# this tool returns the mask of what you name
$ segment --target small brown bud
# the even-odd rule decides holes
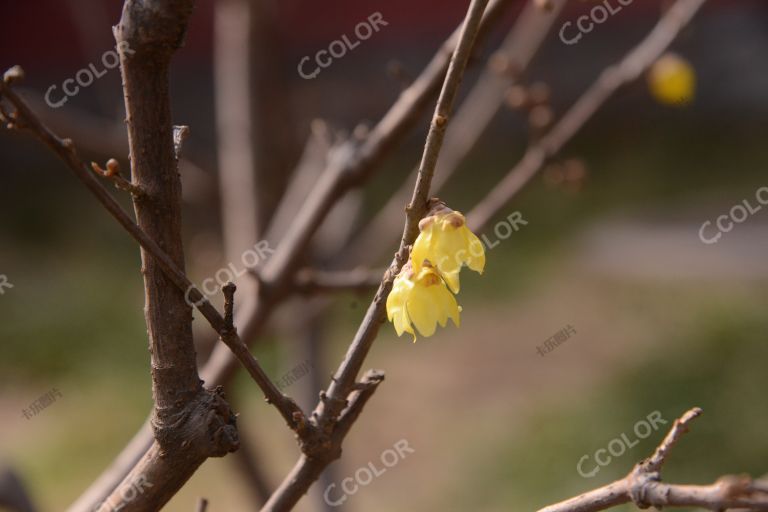
[[[505,94],[505,99],[506,103],[511,109],[516,110],[524,108],[529,100],[528,92],[524,86],[518,85],[514,85],[508,89]]]
[[[109,159],[106,164],[106,170],[104,173],[105,176],[110,177],[120,173],[119,164],[117,160],[113,159]]]
[[[508,72],[510,68],[510,63],[508,57],[502,52],[495,52],[490,58],[488,64],[491,70],[497,74],[502,75]]]

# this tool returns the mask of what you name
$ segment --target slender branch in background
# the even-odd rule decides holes
[[[314,293],[288,306],[298,308],[298,318],[303,319],[298,327],[291,330],[295,333],[296,360],[302,359],[309,368],[309,377],[301,379],[296,385],[297,389],[294,393],[302,406],[308,408],[313,407],[325,384],[325,379],[330,373],[327,354],[332,348],[329,338],[330,317],[317,315],[318,296]],[[352,191],[336,204],[316,234],[310,247],[308,261],[312,266],[320,268],[327,267],[339,248],[348,244],[356,224],[350,220],[359,218],[362,206],[362,191]],[[318,477],[317,485],[311,487],[307,493],[307,503],[317,512],[327,512],[342,511],[346,508],[341,504],[330,504],[322,491],[339,479],[342,468],[332,465],[325,468]],[[326,286],[326,291],[331,291],[331,287],[343,284],[354,286],[364,285],[366,278],[375,280],[373,287],[363,289],[368,293],[378,286],[382,272],[378,272],[374,275],[359,268],[359,276],[325,276],[314,273],[315,280],[312,285]],[[311,280],[313,272],[311,269],[307,269]],[[297,277],[301,276],[303,272],[299,270]]]
[[[243,254],[257,244],[272,216],[290,175],[290,164],[296,151],[293,130],[294,124],[290,118],[289,86],[283,76],[279,53],[283,47],[279,39],[274,0],[222,0],[214,4],[214,85],[222,233],[225,261],[240,261]],[[255,508],[262,506],[272,489],[266,482],[252,442],[239,449],[234,458],[249,490]],[[257,280],[246,278],[238,281],[239,297],[250,302],[258,294]],[[216,345],[208,342],[206,357]]]
[[[623,86],[639,78],[661,55],[690,21],[706,0],[677,0],[663,15],[658,23],[645,39],[625,56],[619,63],[604,70],[598,78],[547,133],[530,146],[520,161],[506,176],[466,217],[469,228],[476,230],[487,224],[530,179],[542,168],[549,158],[560,151],[610,97]]]
[[[428,133],[416,183],[411,201],[407,208],[406,220],[400,247],[390,268],[385,274],[378,290],[349,348],[346,356],[333,378],[327,393],[323,393],[310,421],[317,425],[325,436],[316,445],[306,449],[293,469],[263,508],[265,512],[289,511],[306,492],[326,466],[341,455],[341,445],[346,435],[367,401],[385,377],[382,372],[368,371],[358,383],[356,379],[384,318],[386,297],[391,289],[394,278],[407,259],[408,247],[415,240],[419,220],[426,214],[430,186],[455,98],[476,39],[488,0],[472,0],[465,19],[445,77]]]
[[[371,291],[379,286],[384,269],[371,270],[363,269],[358,269],[347,271],[325,271],[307,268],[301,270],[297,273],[293,287],[298,294],[311,294],[346,291],[357,292]]]
[[[543,9],[536,0],[529,0],[500,47],[491,57],[484,71],[457,111],[445,137],[444,151],[438,164],[433,185],[433,195],[437,195],[442,188],[475,146],[504,103],[505,91],[520,79],[544,42],[567,0],[552,0],[550,8]],[[391,242],[390,237],[382,234],[392,233],[402,219],[402,205],[406,203],[412,191],[410,176],[376,215],[358,235],[350,246],[339,253],[338,263],[348,265],[358,263],[373,254],[377,255],[384,252]]]
[[[611,508],[626,503],[632,503],[642,509],[654,507],[660,510],[664,507],[699,507],[714,511],[723,511],[731,509],[741,509],[753,511],[768,511],[768,482],[754,481],[747,476],[723,476],[712,485],[678,485],[661,483],[660,471],[668,456],[670,451],[684,434],[688,431],[688,424],[702,413],[701,409],[693,408],[677,419],[667,435],[651,457],[638,463],[626,477],[600,488],[559,503],[542,508],[537,512],[594,512]]]
[[[196,507],[196,512],[207,512],[208,506],[208,500],[204,498],[200,498]]]
[[[253,247],[269,222],[290,176],[290,165],[298,149],[292,131],[293,123],[290,118],[289,90],[278,63],[280,43],[273,0],[224,0],[215,4],[214,30],[215,34],[215,90],[219,176],[225,252],[229,261],[236,261],[245,250]]]
[[[152,435],[151,418],[148,418],[119,455],[110,463],[109,467],[100,474],[67,510],[69,512],[95,512],[97,504],[104,502],[111,493],[129,472],[124,468],[132,468],[136,466],[152,446],[154,440]]]
[[[243,480],[246,484],[255,509],[259,508],[266,502],[273,488],[263,470],[259,450],[257,450],[255,444],[245,435],[241,433],[240,438],[240,446],[236,452],[230,456],[238,469],[240,474],[244,476]]]

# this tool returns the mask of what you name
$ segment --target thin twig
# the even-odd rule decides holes
[[[711,485],[676,485],[662,483],[659,472],[670,451],[687,431],[689,423],[702,414],[701,408],[693,408],[677,419],[667,435],[651,457],[637,464],[625,478],[562,502],[542,508],[537,512],[595,512],[608,509],[621,504],[633,503],[639,508],[644,509],[654,507],[660,510],[664,507],[698,507],[720,512],[730,509],[746,509],[752,511],[768,511],[768,492],[763,488],[764,482],[754,481],[747,476],[724,476]]]
[[[385,302],[395,276],[407,259],[409,247],[416,238],[419,220],[426,214],[430,186],[455,98],[474,44],[488,0],[472,0],[465,19],[443,83],[429,130],[412,199],[407,208],[406,219],[400,247],[390,267],[384,276],[377,292],[348,350],[347,354],[333,378],[327,393],[323,393],[310,421],[318,426],[322,434],[330,435],[330,439],[323,437],[311,450],[305,450],[298,463],[264,507],[263,512],[289,511],[304,494],[320,473],[329,463],[340,456],[343,439],[358,416],[361,409],[384,378],[381,372],[369,372],[360,383],[354,382],[377,334],[385,314]]]
[[[344,291],[359,292],[369,291],[378,287],[381,281],[381,276],[385,270],[377,270],[357,269],[349,271],[324,271],[306,268],[297,272],[293,288],[296,293],[307,294],[312,294]]]
[[[102,168],[95,162],[91,162],[91,169],[97,174],[112,181],[115,187],[131,194],[138,198],[144,197],[144,193],[141,188],[130,181],[125,179],[120,173],[119,164],[116,159],[109,159],[106,164],[106,169]]]
[[[557,152],[571,139],[612,95],[623,86],[637,79],[652,65],[690,21],[706,0],[677,0],[673,6],[668,9],[648,36],[625,56],[619,63],[604,70],[598,78],[550,130],[546,135],[537,140],[526,152],[520,161],[486,197],[474,207],[467,217],[467,224],[476,231],[487,224],[522,188],[544,165]]]
[[[477,143],[503,104],[505,89],[517,83],[537,53],[565,4],[565,0],[553,0],[550,10],[542,9],[536,0],[529,0],[505,39],[489,60],[482,74],[463,102],[457,109],[453,122],[447,131],[443,153],[438,163],[433,186],[433,195],[437,195]],[[360,232],[352,244],[341,251],[338,259],[340,264],[355,264],[371,254],[381,254],[393,241],[384,234],[393,232],[402,220],[402,204],[407,202],[412,190],[410,174],[402,185]],[[498,63],[503,61],[506,71],[497,70]]]

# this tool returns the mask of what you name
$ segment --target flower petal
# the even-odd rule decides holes
[[[466,245],[469,256],[467,260],[467,263],[470,269],[479,273],[482,274],[485,266],[485,250],[483,245],[479,238],[467,228],[465,226],[464,230],[466,241]]]
[[[442,272],[441,274],[446,283],[450,289],[454,294],[458,294],[460,290],[459,270],[458,269],[452,272]]]
[[[425,337],[431,336],[435,333],[438,318],[437,307],[434,290],[439,289],[439,285],[427,286],[419,286],[417,285],[412,292],[406,307],[410,318],[420,333]]]

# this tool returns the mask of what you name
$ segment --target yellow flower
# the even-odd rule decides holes
[[[412,247],[411,258],[415,270],[420,269],[425,260],[435,265],[453,292],[458,293],[460,289],[459,272],[464,263],[471,269],[482,274],[485,264],[485,257],[484,246],[477,236],[468,229],[464,216],[459,212],[444,208],[421,220],[419,226],[421,231]]]
[[[444,328],[449,317],[457,327],[460,323],[459,313],[461,309],[458,305],[454,296],[446,287],[444,282],[434,268],[428,263],[424,264],[420,270],[416,273],[409,262],[403,268],[399,275],[395,278],[392,290],[388,296],[386,306],[388,318],[393,323],[398,336],[406,332],[410,333],[416,342],[416,335],[413,329],[414,325],[422,336],[428,337],[435,333],[437,323]]]
[[[683,106],[691,102],[694,96],[696,78],[694,68],[684,58],[672,53],[667,53],[658,59],[651,68],[648,75],[648,81],[651,93],[660,103],[677,106]]]

